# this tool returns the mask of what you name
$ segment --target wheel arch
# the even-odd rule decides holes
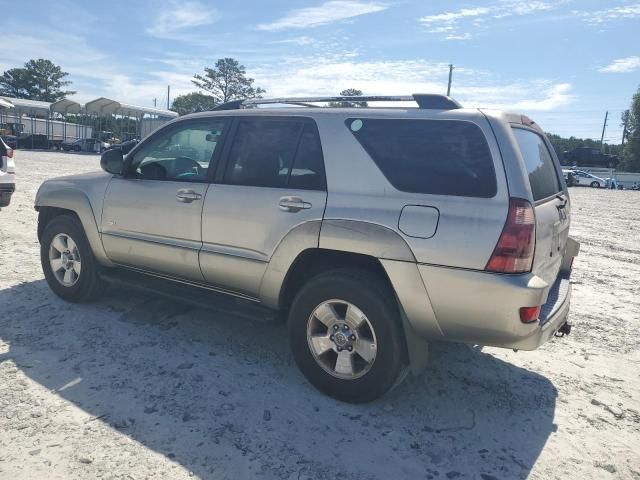
[[[287,305],[283,301],[286,297],[288,278],[306,256],[320,257],[319,263],[332,261],[339,256],[348,265],[365,266],[385,275],[386,280],[389,281],[378,259],[388,259],[415,263],[416,259],[407,243],[398,233],[387,227],[369,222],[348,220],[333,219],[308,221],[297,226],[284,237],[274,252],[267,266],[261,282],[259,296],[262,303],[270,308],[281,309]]]
[[[57,216],[68,214],[75,215],[81,223],[83,229],[93,253],[99,263],[108,266],[113,266],[105,253],[102,243],[95,216],[90,202],[87,196],[84,192],[74,189],[56,189],[48,188],[45,183],[38,192],[36,198],[35,209],[39,212],[38,223],[38,240],[40,240],[42,233],[46,227],[47,223]]]
[[[368,271],[379,276],[389,287],[393,292],[393,286],[379,259],[369,255],[321,248],[310,248],[301,252],[295,259],[286,274],[279,294],[278,303],[279,309],[287,310],[297,293],[308,280],[324,272],[341,268],[351,268]]]

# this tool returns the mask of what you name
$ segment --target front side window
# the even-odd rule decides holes
[[[131,176],[135,178],[153,180],[191,181],[200,182],[206,181],[214,152],[227,125],[227,119],[202,119],[172,126],[151,138],[140,147],[132,161]]]
[[[415,193],[489,198],[496,195],[497,185],[492,155],[484,135],[478,126],[470,122],[450,120],[394,119],[347,119],[346,125],[393,186],[401,191]]]
[[[315,126],[309,121],[293,119],[257,118],[244,118],[239,121],[229,153],[224,180],[226,184],[277,188],[312,189],[324,189],[324,173],[321,146]]]
[[[553,159],[548,149],[541,136],[532,131],[520,128],[512,128],[526,167],[533,196],[534,202],[557,194],[561,189],[561,185],[554,164]]]

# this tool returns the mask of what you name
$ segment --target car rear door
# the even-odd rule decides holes
[[[536,217],[536,246],[532,271],[551,285],[555,282],[560,268],[569,232],[569,199],[560,180],[555,161],[548,144],[540,133],[533,129],[514,125],[512,129],[525,164],[533,197]]]
[[[203,245],[200,255],[200,266],[206,281],[219,287],[252,297],[257,297],[265,270],[277,246],[294,228],[307,222],[321,221],[324,213],[327,195],[321,144],[315,123],[310,118],[277,116],[237,117],[225,147],[225,159],[216,175],[216,181],[211,185],[204,201],[202,232]]]

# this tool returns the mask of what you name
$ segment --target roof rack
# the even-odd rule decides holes
[[[346,96],[324,97],[287,97],[267,99],[257,99],[235,100],[221,104],[213,108],[213,110],[229,110],[255,107],[259,105],[280,104],[284,104],[309,107],[320,107],[313,103],[328,102],[350,102],[356,104],[360,102],[398,102],[415,101],[420,109],[433,109],[446,110],[462,108],[461,104],[452,98],[445,95],[433,94],[414,94],[407,96]]]

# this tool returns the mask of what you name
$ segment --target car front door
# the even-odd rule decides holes
[[[108,187],[104,202],[102,220],[102,239],[107,254],[114,263],[144,270],[197,281],[203,280],[198,261],[198,253],[202,245],[201,226],[202,207],[208,188],[211,171],[228,121],[223,118],[206,118],[177,122],[162,129],[143,142],[127,158],[125,175],[113,177]]]
[[[318,222],[318,229],[324,213],[327,196],[321,143],[315,123],[309,118],[261,117],[241,117],[236,120],[231,138],[226,142],[224,167],[216,175],[216,182],[211,185],[204,203],[202,233],[203,246],[200,256],[200,266],[206,281],[222,288],[253,297],[258,297],[263,274],[279,243],[296,227],[306,228],[309,222]]]

